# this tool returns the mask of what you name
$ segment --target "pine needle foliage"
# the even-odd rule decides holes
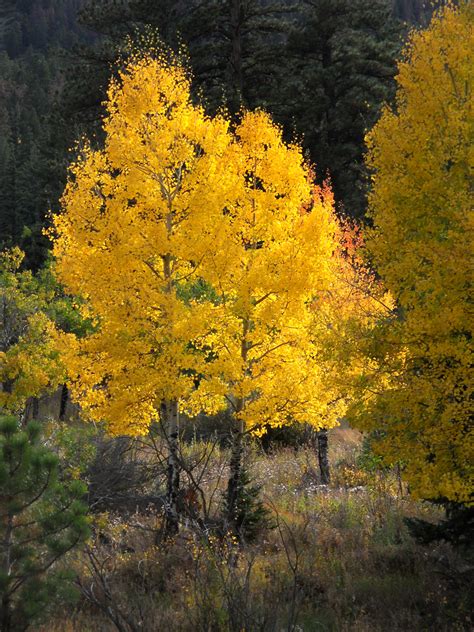
[[[58,457],[41,444],[39,423],[31,422],[21,429],[15,416],[0,417],[0,628],[2,632],[21,631],[27,629],[29,625],[44,620],[56,599],[73,598],[72,575],[59,562],[65,555],[89,536],[89,529],[85,506],[82,501],[86,488],[80,481],[74,480],[66,484],[60,480]]]

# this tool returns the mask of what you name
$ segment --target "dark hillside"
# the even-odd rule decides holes
[[[85,29],[77,23],[77,13],[84,4],[84,0],[0,0],[0,49],[6,50],[11,58],[20,57],[29,46],[38,51],[44,51],[51,46],[60,46],[68,49],[78,41],[90,39]]]

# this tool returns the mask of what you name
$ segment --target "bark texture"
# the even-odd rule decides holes
[[[174,400],[165,402],[163,409],[167,440],[169,453],[168,458],[167,481],[166,512],[165,537],[172,537],[178,533],[179,529],[179,503],[180,481],[179,444],[179,433],[178,402]]]

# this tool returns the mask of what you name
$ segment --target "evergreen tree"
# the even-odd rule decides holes
[[[234,534],[243,542],[253,542],[263,530],[274,527],[269,509],[265,505],[261,499],[261,485],[256,484],[252,479],[246,464],[239,469],[235,484],[230,493],[228,489],[224,502],[224,514],[229,522],[229,527]]]
[[[10,130],[8,129],[5,135],[0,136],[0,242],[0,247],[9,246],[13,237],[17,232],[16,228],[15,207],[15,174],[14,151]]]
[[[392,5],[393,14],[398,18],[412,24],[417,24],[426,25],[429,21],[434,11],[441,6],[446,3],[446,0],[393,0]]]
[[[56,599],[72,596],[71,574],[59,565],[59,560],[78,544],[88,537],[89,531],[85,505],[80,501],[85,493],[85,486],[77,480],[67,484],[58,479],[58,458],[40,443],[40,425],[31,421],[23,430],[15,417],[0,417],[0,629],[5,632],[26,630],[31,623],[41,622]]]
[[[180,26],[182,36],[189,49],[192,67],[199,87],[203,87],[211,109],[215,109],[223,103],[234,113],[243,105],[248,108],[260,106],[269,107],[268,95],[278,90],[278,70],[285,57],[285,42],[292,20],[296,14],[296,4],[279,0],[246,0],[228,0],[223,2],[218,0],[204,0],[195,3],[193,10],[188,12]]]
[[[70,106],[75,104],[74,93],[84,95],[84,83],[89,87],[86,93],[93,94],[90,105],[96,107],[102,103],[111,71],[111,62],[125,51],[127,37],[135,38],[137,33],[154,32],[166,46],[176,51],[183,43],[189,53],[189,59],[195,80],[195,91],[205,93],[208,108],[212,113],[225,104],[233,114],[243,105],[250,108],[268,105],[267,95],[277,89],[278,69],[282,62],[285,52],[284,44],[291,20],[296,10],[292,2],[277,0],[269,2],[262,0],[194,0],[190,2],[175,2],[168,0],[158,3],[148,0],[131,0],[120,2],[108,0],[102,3],[89,2],[80,14],[82,23],[104,37],[92,48],[84,48],[79,55],[83,76],[78,76],[73,80],[76,86],[70,90]],[[79,99],[77,110],[87,111]]]
[[[50,46],[60,45],[65,48],[71,47],[76,41],[90,39],[90,34],[78,24],[75,15],[84,3],[84,0],[21,0],[3,0],[0,4],[0,20],[4,21],[3,37],[0,31],[0,49],[6,50],[12,59],[22,55],[30,46],[37,50],[45,51]]]
[[[288,41],[286,65],[282,65],[282,74],[278,92],[272,95],[272,108],[280,121],[286,123],[286,127],[304,135],[304,145],[309,151],[311,158],[318,166],[318,177],[321,182],[329,175],[332,181],[336,201],[348,215],[359,217],[364,215],[366,187],[363,161],[365,132],[376,120],[381,104],[391,97],[394,88],[395,60],[400,44],[400,32],[395,21],[390,16],[390,8],[387,0],[306,0],[303,18],[292,33]]]
[[[47,51],[46,47],[58,43],[68,48],[79,36],[88,42],[88,35],[76,25],[75,15],[83,0],[63,0],[53,3],[49,0],[21,1],[5,0],[0,5],[0,25],[4,21],[3,35],[0,28],[0,248],[20,245],[26,252],[28,266],[38,269],[44,261],[47,251],[47,242],[42,233],[48,211],[56,208],[64,184],[67,159],[67,148],[71,145],[73,130],[66,135],[64,118],[58,126],[57,94],[62,90],[64,57],[58,50]],[[17,29],[22,38],[10,37]]]
[[[18,244],[26,251],[28,266],[36,269],[43,263],[47,249],[47,243],[42,233],[47,212],[57,204],[64,183],[68,136],[64,134],[57,136],[65,129],[59,125],[54,111],[55,85],[60,80],[61,66],[53,57],[29,50],[21,59],[11,59],[4,53],[0,55],[0,92],[3,98],[0,110],[0,249]]]

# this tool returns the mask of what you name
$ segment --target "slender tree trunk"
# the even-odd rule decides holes
[[[232,437],[230,467],[230,474],[227,488],[226,511],[226,520],[233,530],[237,532],[238,526],[237,521],[238,517],[237,515],[240,487],[240,483],[243,455],[243,424],[239,420],[238,425],[233,431]]]
[[[68,389],[66,384],[63,384],[61,388],[60,404],[59,415],[59,419],[60,421],[64,421],[66,416],[66,412],[69,394]]]
[[[318,449],[318,459],[321,479],[321,483],[325,485],[330,484],[330,468],[328,454],[328,433],[327,429],[322,429],[317,433]]]
[[[167,482],[166,515],[164,534],[166,538],[172,537],[179,532],[179,502],[180,481],[178,400],[174,399],[167,399],[162,406],[162,413],[164,413],[164,427],[168,444],[168,461]],[[162,255],[163,269],[163,276],[166,283],[164,290],[169,297],[176,295],[173,272],[173,255],[169,252]],[[180,185],[179,183],[173,192],[162,185],[162,193],[168,205],[168,213],[166,219],[166,227],[168,239],[170,241],[173,233],[173,219],[174,215],[173,202],[174,196]],[[170,340],[173,336],[172,329],[172,313],[168,314],[170,330],[169,329]]]
[[[29,397],[26,402],[25,407],[21,416],[21,422],[23,425],[27,423],[32,420],[37,420],[39,411],[39,399],[36,397]]]
[[[400,463],[398,462],[396,466],[396,473],[398,485],[398,493],[400,498],[403,498],[403,483],[402,479]]]
[[[167,511],[166,515],[165,536],[172,537],[178,533],[179,529],[179,507],[178,503],[179,499],[180,483],[179,448],[179,435],[178,402],[175,400],[165,402],[165,418],[168,447],[169,453],[168,458],[167,481],[167,494],[166,503]]]
[[[0,630],[3,632],[10,632],[11,628],[11,621],[10,600],[8,597],[2,599],[0,610]]]
[[[32,403],[32,418],[35,420],[37,420],[39,415],[39,399],[38,397],[34,397]]]
[[[230,470],[230,474],[227,487],[226,510],[226,521],[237,535],[239,525],[237,513],[239,502],[239,498],[241,491],[240,483],[242,467],[243,451],[244,423],[240,416],[245,406],[245,401],[240,397],[236,399],[234,406],[234,413],[236,417],[236,423],[232,435]],[[246,366],[249,348],[249,344],[247,338],[250,327],[250,321],[246,317],[242,322],[242,330],[241,355],[244,367]]]
[[[237,512],[239,503],[241,471],[242,470],[243,448],[244,423],[240,417],[240,413],[244,410],[245,400],[240,397],[235,400],[234,411],[236,418],[236,423],[232,435],[230,470],[230,474],[228,482],[226,504],[226,518],[227,522],[236,534],[238,530],[238,519]],[[249,345],[247,338],[250,327],[250,323],[247,317],[242,322],[242,329],[241,356],[244,367],[247,361]]]

